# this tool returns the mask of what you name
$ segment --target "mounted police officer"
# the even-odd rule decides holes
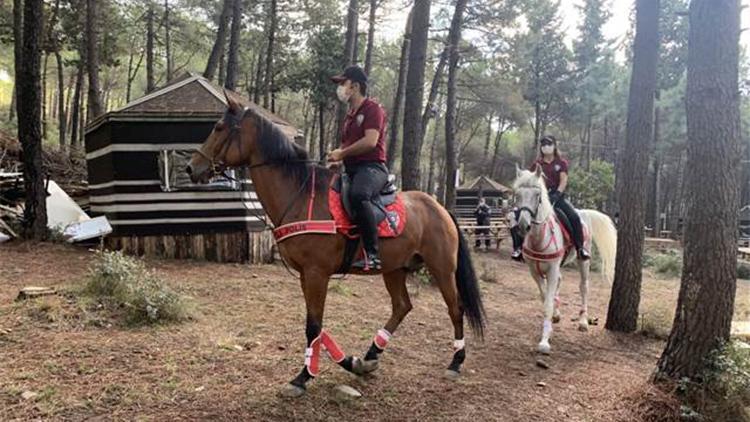
[[[365,251],[364,259],[352,265],[357,268],[376,270],[382,269],[378,251],[378,233],[374,207],[372,201],[386,184],[388,180],[388,171],[386,167],[386,144],[385,140],[386,124],[386,117],[384,109],[380,104],[368,97],[368,77],[360,66],[349,66],[342,74],[332,77],[331,81],[337,84],[337,96],[340,101],[348,105],[348,110],[341,132],[341,144],[338,148],[328,153],[328,161],[334,165],[344,164],[345,170],[351,181],[350,194],[354,220],[360,231]]]

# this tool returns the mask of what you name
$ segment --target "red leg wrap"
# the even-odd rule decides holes
[[[323,346],[327,351],[332,360],[338,363],[342,361],[345,357],[344,353],[335,341],[327,332],[323,331],[320,336]]]
[[[391,335],[389,332],[384,329],[379,329],[374,339],[374,343],[380,350],[384,350],[386,347],[390,339]]]

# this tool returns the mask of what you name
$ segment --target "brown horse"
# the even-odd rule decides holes
[[[465,313],[475,334],[482,338],[484,325],[484,312],[476,278],[468,249],[453,217],[431,197],[421,192],[406,192],[401,194],[406,207],[407,223],[400,237],[381,240],[382,275],[392,303],[392,313],[384,328],[378,331],[364,359],[344,355],[328,332],[322,330],[324,309],[329,280],[343,264],[346,240],[341,234],[305,234],[288,238],[279,244],[279,251],[286,262],[299,273],[307,309],[306,328],[307,346],[305,364],[301,372],[281,392],[288,396],[299,396],[305,392],[307,381],[317,376],[320,345],[324,346],[333,360],[350,372],[360,375],[376,369],[379,355],[384,349],[391,335],[412,308],[405,281],[408,274],[424,264],[436,282],[446,303],[454,330],[454,354],[445,376],[456,377],[465,358],[463,318]],[[308,219],[308,201],[313,191],[316,195],[311,217],[316,220],[331,220],[327,200],[330,172],[308,159],[307,152],[292,142],[265,117],[249,109],[244,109],[227,97],[228,109],[199,150],[193,155],[187,170],[194,182],[205,182],[214,174],[228,167],[248,166],[257,195],[267,215],[275,227]]]

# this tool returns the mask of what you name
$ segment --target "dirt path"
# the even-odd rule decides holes
[[[12,301],[20,288],[27,285],[68,286],[82,283],[92,252],[61,246],[21,244],[0,247],[0,328],[13,330],[0,338],[0,420],[51,419],[55,420],[110,419],[167,420],[417,420],[609,421],[633,419],[625,400],[644,386],[664,343],[638,335],[620,336],[603,331],[609,287],[596,279],[592,284],[590,314],[603,320],[587,333],[578,332],[572,318],[577,312],[577,281],[573,272],[567,272],[562,289],[563,321],[555,327],[548,370],[536,367],[534,350],[540,332],[541,310],[537,291],[524,266],[489,255],[480,256],[479,274],[494,270],[498,282],[481,284],[489,324],[483,344],[468,336],[465,374],[459,382],[446,381],[441,376],[451,357],[452,330],[446,309],[437,289],[411,282],[413,308],[382,357],[380,371],[366,379],[355,378],[325,359],[320,377],[311,384],[308,395],[292,402],[279,398],[276,392],[302,368],[304,342],[304,309],[299,283],[278,266],[256,267],[156,260],[148,263],[178,291],[193,298],[199,316],[194,322],[154,328],[127,329],[82,317],[74,302],[58,297],[19,304]],[[390,313],[389,298],[379,278],[352,277],[332,283],[327,302],[325,325],[348,353],[362,354]],[[342,382],[359,389],[365,397],[343,404],[333,399],[333,388]],[[27,390],[39,395],[26,401],[21,396]]]

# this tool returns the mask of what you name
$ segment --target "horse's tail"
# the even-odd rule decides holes
[[[461,300],[463,311],[468,318],[469,324],[472,330],[479,338],[483,338],[485,314],[477,279],[468,246],[455,217],[451,214],[452,219],[458,232],[458,256],[457,269],[455,274],[458,292]]]
[[[617,231],[613,222],[607,215],[595,210],[581,210],[582,219],[587,222],[592,234],[592,238],[599,252],[602,262],[602,273],[606,281],[612,283],[614,275],[617,246]]]

